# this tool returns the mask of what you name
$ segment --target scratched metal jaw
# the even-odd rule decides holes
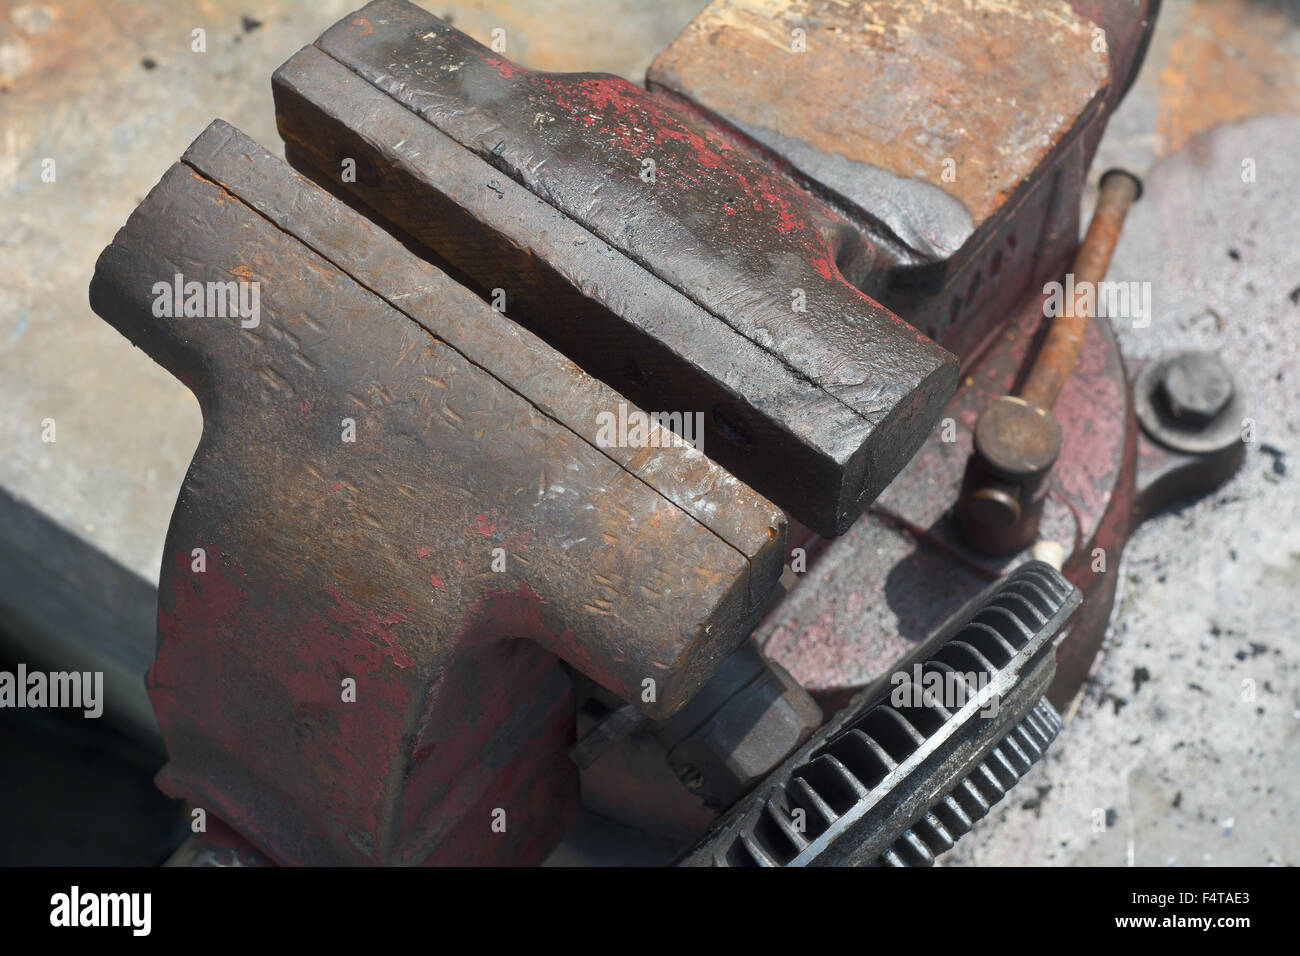
[[[517,67],[410,2],[379,0],[345,18],[281,67],[273,78],[278,124],[291,162],[329,188],[338,190],[454,267],[485,294],[503,290],[510,314],[591,372],[646,408],[705,412],[705,452],[805,524],[827,535],[841,534],[892,479],[929,434],[956,385],[957,359],[857,288],[844,274],[866,275],[875,252],[843,214],[725,135],[714,122],[618,77],[591,74],[539,74]]]
[[[625,400],[230,127],[216,121],[166,174],[100,258],[90,292],[95,310],[195,392],[204,412],[204,431],[169,527],[160,585],[158,653],[147,683],[170,756],[159,785],[227,822],[257,849],[279,863],[523,863],[540,861],[577,817],[579,776],[567,753],[574,736],[574,700],[563,661],[653,717],[667,716],[688,700],[750,631],[780,572],[786,526],[780,511],[690,447],[606,448],[596,438],[598,415]],[[259,319],[187,317],[159,307],[158,283],[170,290],[179,274],[185,283],[257,283]],[[485,824],[496,807],[504,810],[514,837],[498,840]]]

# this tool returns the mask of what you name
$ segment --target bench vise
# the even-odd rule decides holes
[[[1047,326],[1042,296],[1078,250],[1079,208],[1099,136],[1141,60],[1156,4],[1109,0],[1001,4],[977,14],[958,3],[715,0],[652,65],[644,88],[613,76],[529,72],[405,0],[374,0],[289,59],[272,79],[288,167],[229,125],[215,121],[153,190],[100,259],[90,291],[93,308],[197,394],[205,427],[169,530],[159,595],[159,647],[148,685],[170,755],[159,786],[213,815],[213,827],[185,851],[190,862],[503,864],[545,860],[586,807],[667,838],[691,863],[930,862],[1043,752],[1099,643],[1115,579],[1088,569],[1096,547],[1117,551],[1142,514],[1167,496],[1221,481],[1233,468],[1227,449],[1182,451],[1139,434],[1126,370],[1108,326],[1092,321],[1056,405],[1063,449],[1043,493],[1041,536],[1059,543],[1058,569],[980,548],[952,520],[980,412],[1024,377]],[[887,704],[883,680],[901,659],[917,674],[982,673],[1013,706],[982,724],[970,707]],[[898,801],[869,799],[888,777]],[[821,821],[806,834],[796,810]]]

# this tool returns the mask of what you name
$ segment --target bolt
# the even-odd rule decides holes
[[[705,780],[703,775],[698,769],[691,765],[683,765],[678,772],[679,778],[685,787],[689,790],[697,793],[703,789],[705,785]]]
[[[1171,359],[1165,367],[1159,383],[1160,394],[1168,411],[1176,422],[1195,428],[1204,428],[1226,407],[1233,395],[1231,377],[1221,361],[1214,355],[1202,352],[1183,352]]]

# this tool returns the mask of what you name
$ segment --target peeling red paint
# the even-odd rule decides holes
[[[481,513],[475,516],[475,524],[472,532],[482,536],[489,537],[504,527],[504,521],[494,514],[490,517],[485,513]]]
[[[351,625],[374,642],[380,648],[380,652],[391,659],[399,667],[410,667],[414,662],[397,643],[393,630],[404,619],[395,612],[380,613],[377,609],[363,609],[345,597],[336,585],[329,585],[326,589],[337,605],[329,611],[330,618],[338,622]]]
[[[527,72],[507,59],[498,57],[484,56],[484,62],[496,69],[501,76],[506,79],[510,79],[520,72]]]

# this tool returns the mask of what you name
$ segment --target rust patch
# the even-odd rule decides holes
[[[1107,54],[1094,43],[1094,25],[1061,1],[983,0],[975,4],[908,0],[880,0],[860,4],[834,0],[715,0],[651,66],[650,80],[718,113],[801,169],[800,147],[932,185],[962,203],[977,228],[1061,141],[1108,80]]]
[[[1300,73],[1282,38],[1300,31],[1296,16],[1271,5],[1242,0],[1201,0],[1192,4],[1170,48],[1161,76],[1156,127],[1162,156],[1177,151],[1197,133],[1219,124],[1262,114],[1300,112]]]

